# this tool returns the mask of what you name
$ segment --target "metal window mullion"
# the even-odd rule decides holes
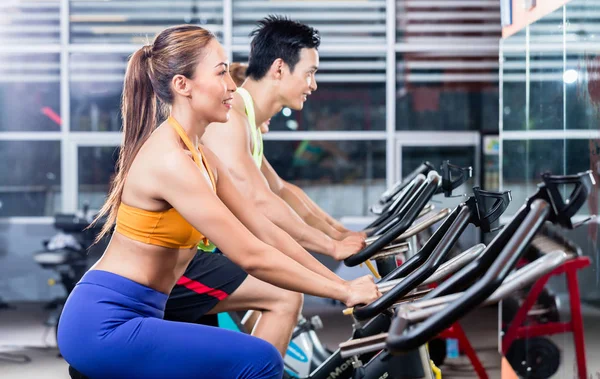
[[[525,60],[526,63],[525,68],[525,73],[526,77],[525,82],[525,89],[526,93],[525,98],[525,127],[526,131],[529,131],[530,125],[530,84],[531,80],[530,53],[530,45],[531,41],[530,36],[530,26],[526,26],[525,30],[526,32],[526,36],[525,49],[526,53]],[[525,180],[527,185],[529,175],[529,152],[530,145],[526,140],[525,163]]]
[[[61,132],[42,132],[26,131],[21,132],[0,132],[0,141],[60,141],[62,137]]]
[[[566,94],[567,90],[567,84],[565,80],[562,80],[563,90],[563,134],[564,132],[563,141],[563,170],[562,174],[567,175],[566,169],[567,163],[567,145],[566,141],[567,129],[567,98]],[[567,69],[567,45],[566,32],[567,28],[566,9],[566,5],[563,5],[562,7],[563,13],[562,30],[563,66],[563,76]]]
[[[41,217],[33,216],[14,216],[12,217],[0,217],[0,224],[3,225],[50,225],[54,224],[55,218],[51,217],[39,216]]]
[[[396,177],[396,181],[403,177],[402,176],[402,165],[403,157],[402,159],[403,154],[402,153],[403,145],[401,139],[396,139],[394,149],[397,156],[397,163],[398,163],[394,168]],[[388,188],[392,186],[388,185]]]
[[[396,167],[396,150],[395,146],[396,116],[396,51],[396,0],[386,0],[386,185],[389,189],[397,178],[395,177]]]
[[[395,131],[396,140],[402,141],[403,146],[424,146],[422,147],[439,146],[443,147],[448,146],[475,146],[479,144],[480,133],[477,131],[426,131],[422,132],[408,131]]]
[[[504,54],[504,39],[501,39],[499,46],[499,121],[499,165],[499,190],[503,192],[503,126],[504,128],[503,122],[504,106],[503,97],[504,89],[503,91],[504,83],[504,67],[505,63]],[[500,341],[499,346],[501,346],[501,341]],[[501,340],[500,336],[499,340]]]
[[[223,0],[223,34],[224,44],[230,63],[233,59],[233,53],[232,49],[233,43],[233,3],[232,5],[233,0]]]
[[[273,131],[264,135],[264,141],[296,141],[300,140],[323,141],[368,141],[385,140],[388,134],[384,131],[299,131],[295,132],[291,131]]]
[[[77,155],[73,153],[73,147],[69,138],[70,122],[70,99],[69,76],[69,45],[70,41],[69,20],[69,0],[61,0],[60,7],[60,68],[61,134],[61,182],[62,204],[62,212],[67,213],[75,212],[77,208],[77,170],[72,167],[77,165]]]
[[[69,135],[70,141],[78,146],[120,146],[122,142],[123,138],[122,132],[71,132]]]

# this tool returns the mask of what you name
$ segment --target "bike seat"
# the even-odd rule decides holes
[[[62,265],[73,265],[78,263],[82,258],[77,255],[76,253],[71,250],[67,249],[59,249],[52,251],[42,251],[34,254],[34,258],[35,262],[45,268],[51,268]]]

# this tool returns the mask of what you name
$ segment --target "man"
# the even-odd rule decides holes
[[[317,89],[315,76],[319,63],[318,48],[320,44],[320,38],[316,30],[300,23],[276,16],[271,16],[259,22],[259,27],[254,31],[248,66],[246,70],[247,79],[234,96],[229,122],[222,124],[210,125],[201,141],[215,152],[231,173],[239,190],[258,206],[269,219],[289,234],[308,250],[342,260],[359,251],[364,245],[365,233],[349,231],[320,208],[298,187],[280,178],[263,155],[260,127],[284,107],[300,110],[310,94]]]

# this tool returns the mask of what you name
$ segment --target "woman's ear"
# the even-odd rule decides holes
[[[178,74],[173,77],[171,83],[172,83],[173,91],[178,94],[186,97],[190,95],[191,90],[191,86],[189,83],[188,79],[183,75]]]

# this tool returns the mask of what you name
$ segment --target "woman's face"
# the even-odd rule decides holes
[[[206,48],[206,54],[197,65],[194,77],[190,80],[191,84],[190,101],[193,110],[204,120],[209,123],[214,122],[223,123],[229,121],[229,112],[232,107],[231,102],[233,98],[233,93],[237,88],[229,72],[229,62],[223,48],[217,40],[213,39]]]

